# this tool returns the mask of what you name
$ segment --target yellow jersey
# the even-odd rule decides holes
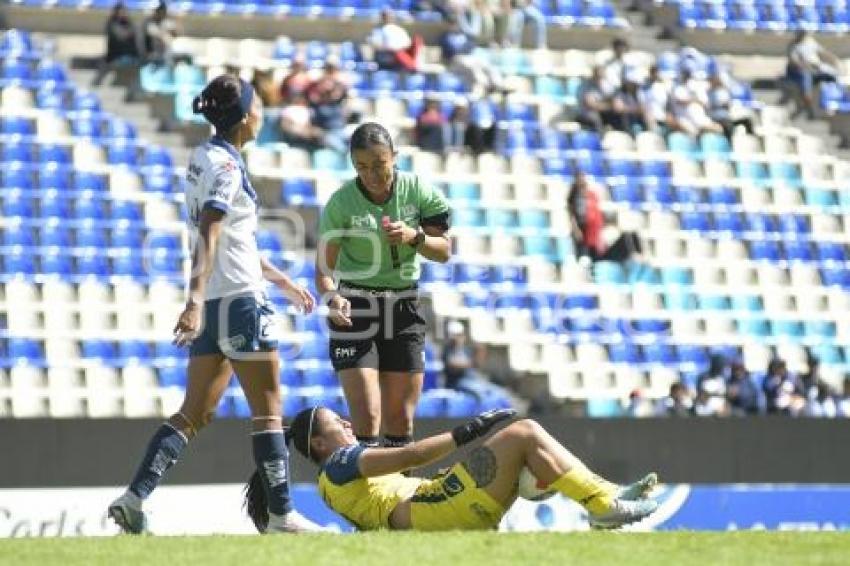
[[[398,503],[411,497],[422,484],[431,482],[431,480],[407,477],[399,473],[366,478],[361,476],[358,466],[358,458],[366,448],[360,444],[338,448],[325,462],[319,475],[318,484],[320,496],[331,508],[344,517],[360,530],[372,530],[390,527],[388,518]]]

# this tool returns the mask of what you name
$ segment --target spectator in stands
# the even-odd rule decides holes
[[[457,16],[462,30],[476,40],[479,45],[500,45],[504,42],[507,17],[504,5],[505,0],[473,0],[464,7],[459,10]]]
[[[636,77],[628,74],[623,81],[620,89],[614,96],[611,103],[612,112],[614,116],[614,124],[616,129],[632,134],[635,134],[646,129],[647,125],[645,121],[643,109],[639,99],[639,83]]]
[[[450,143],[452,147],[465,146],[475,155],[493,151],[497,133],[497,125],[492,114],[482,112],[476,113],[472,112],[467,101],[460,99],[456,103],[450,119],[450,126],[451,130]],[[462,131],[462,139],[460,136]]]
[[[805,405],[805,398],[801,385],[795,376],[789,372],[785,361],[777,358],[770,361],[762,387],[767,401],[767,412],[771,414],[784,414],[794,416],[800,415]]]
[[[659,416],[669,416],[682,417],[691,416],[693,411],[693,401],[686,385],[681,382],[674,382],[670,387],[668,395],[662,399],[659,405],[658,412]]]
[[[674,130],[682,132],[695,137],[707,132],[723,133],[722,127],[709,116],[707,106],[708,101],[704,91],[699,89],[692,80],[691,71],[683,68],[680,73],[680,80],[674,87],[671,94],[671,126]]]
[[[442,113],[441,106],[439,100],[433,99],[427,99],[423,109],[416,120],[415,133],[416,144],[421,150],[442,154],[446,149],[449,142],[449,129],[447,119]]]
[[[279,126],[283,137],[283,141],[293,147],[310,151],[318,150],[322,147],[325,132],[313,124],[311,112],[304,94],[299,93],[292,96],[289,103],[282,108],[281,112]]]
[[[720,417],[728,415],[728,408],[725,403],[725,398],[722,405],[715,402],[715,397],[709,394],[705,391],[698,391],[693,406],[693,412],[695,416],[702,417]]]
[[[255,69],[253,75],[251,84],[255,91],[262,101],[265,107],[274,107],[279,106],[281,102],[279,89],[275,83],[272,71],[268,70]]]
[[[803,415],[808,417],[825,418],[834,418],[839,415],[838,407],[835,399],[828,385],[821,381],[814,389],[814,394],[807,399],[805,407],[803,411]]]
[[[530,22],[535,27],[534,42],[535,49],[545,49],[547,42],[547,33],[545,16],[539,7],[537,7],[534,0],[511,0],[511,9],[508,21],[508,26],[506,34],[506,42],[509,46],[520,47],[522,44],[522,39],[524,28]]]
[[[732,414],[741,416],[757,414],[760,410],[759,401],[759,393],[755,384],[752,380],[744,364],[739,361],[733,361],[730,365],[730,375],[726,387],[727,400]]]
[[[345,152],[347,145],[345,130],[347,118],[346,107],[346,102],[348,98],[348,87],[341,74],[338,61],[329,57],[325,64],[322,76],[308,86],[306,93],[306,97],[312,111],[312,121],[313,125],[323,131],[323,145],[339,152]]]
[[[463,31],[457,19],[454,18],[449,22],[450,26],[441,37],[440,42],[442,60],[449,70],[461,76],[472,93],[477,98],[503,88],[503,78],[497,69],[485,61],[482,57],[475,54],[476,46],[472,37]]]
[[[106,54],[100,63],[97,74],[93,80],[93,86],[99,86],[107,74],[119,66],[137,65],[140,57],[138,39],[134,25],[125,6],[121,1],[114,5],[105,29],[107,45]]]
[[[424,43],[420,36],[411,36],[406,30],[395,22],[395,17],[391,9],[386,8],[381,11],[380,24],[373,29],[367,39],[367,43],[371,45],[374,51],[374,58],[379,68],[387,70],[399,70],[413,72],[417,71],[419,53]]]
[[[472,343],[468,340],[463,323],[456,320],[450,320],[446,326],[448,338],[443,348],[442,359],[444,367],[445,387],[469,393],[479,399],[498,396],[504,398],[510,397],[505,389],[493,383],[482,372],[486,359],[486,350],[482,345]]]
[[[670,96],[670,87],[660,76],[658,66],[652,65],[649,70],[649,74],[647,82],[638,94],[642,109],[644,121],[649,130],[664,134],[669,130],[669,116],[668,112]]]
[[[312,82],[312,79],[307,69],[303,55],[299,55],[292,59],[289,71],[282,81],[280,87],[280,100],[283,105],[288,104],[295,95],[304,95]]]
[[[838,398],[837,402],[838,414],[840,416],[850,418],[850,376],[844,378],[842,393]]]
[[[576,175],[568,197],[568,211],[575,248],[579,257],[585,257],[591,261],[610,261],[623,264],[634,263],[635,267],[642,268],[639,260],[642,253],[642,242],[636,233],[619,230],[615,225],[606,228],[604,215],[601,208],[599,193],[592,187],[585,174],[579,170]]]
[[[615,38],[612,43],[611,48],[611,57],[601,65],[602,71],[602,78],[601,85],[603,93],[609,97],[613,96],[621,89],[624,77],[629,67],[627,63],[627,57],[630,51],[630,46],[627,41],[621,38]]]
[[[752,113],[749,109],[734,101],[731,93],[724,83],[722,76],[718,73],[713,73],[709,80],[709,88],[707,92],[708,102],[708,113],[710,118],[720,125],[725,135],[730,141],[736,127],[742,126],[748,134],[754,135],[754,129]]]
[[[726,396],[726,378],[727,362],[724,356],[720,354],[713,354],[710,358],[709,367],[707,371],[700,375],[697,381],[697,405],[704,414],[722,415],[728,412]]]
[[[174,64],[176,55],[173,49],[174,41],[180,33],[180,27],[177,21],[169,16],[166,2],[160,2],[154,12],[144,23],[144,43],[146,59],[151,63],[170,66]]]
[[[625,414],[630,417],[637,418],[653,417],[655,413],[655,409],[652,403],[645,395],[641,389],[635,389],[629,393],[629,400],[625,410]]]
[[[576,120],[584,126],[597,131],[601,131],[607,126],[613,126],[616,122],[616,116],[613,111],[610,98],[605,94],[602,86],[603,76],[602,67],[593,67],[591,80],[585,81],[579,94],[579,112]]]
[[[835,82],[840,71],[840,60],[833,54],[821,46],[812,34],[806,31],[799,31],[788,48],[788,60],[786,68],[786,79],[799,91],[804,107],[799,107],[793,116],[797,116],[805,110],[809,118],[813,119],[816,113],[815,98],[815,92],[817,85],[823,82]]]

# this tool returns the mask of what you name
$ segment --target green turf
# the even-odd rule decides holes
[[[850,565],[850,533],[779,533],[757,532],[709,533],[537,533],[533,534],[455,533],[437,534],[407,533],[375,533],[351,535],[308,535],[189,537],[134,537],[59,539],[0,539],[0,564],[31,565],[59,564],[69,566],[79,564],[96,565],[152,564],[169,566],[198,565],[281,565],[290,564],[347,566],[361,564],[403,564],[451,566],[460,565],[544,564],[605,566],[610,565],[743,565]]]

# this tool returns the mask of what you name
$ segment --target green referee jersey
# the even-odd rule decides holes
[[[336,279],[367,287],[400,289],[411,286],[419,280],[420,270],[417,250],[406,244],[395,245],[399,267],[394,267],[391,247],[382,228],[382,218],[387,215],[393,221],[403,220],[410,227],[438,226],[448,230],[449,224],[449,206],[443,194],[420,179],[416,174],[396,172],[391,196],[384,204],[375,204],[368,198],[365,190],[357,179],[346,182],[330,198],[321,215],[319,231],[321,240],[341,246],[334,273]]]

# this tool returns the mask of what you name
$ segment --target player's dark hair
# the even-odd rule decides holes
[[[309,446],[309,439],[319,433],[317,414],[320,407],[317,406],[303,410],[296,415],[285,434],[287,445],[291,441],[299,452],[306,458],[316,461],[315,455],[310,453]],[[245,493],[244,508],[259,532],[263,533],[267,527],[269,518],[268,511],[268,501],[262,477],[256,469],[250,477],[245,487]]]
[[[253,88],[246,82],[231,74],[222,74],[212,80],[193,101],[192,106],[193,113],[203,115],[206,120],[215,127],[218,135],[226,135],[236,127],[249,110],[251,98],[253,97]]]
[[[268,502],[262,478],[256,469],[249,479],[245,487],[245,497],[244,506],[247,514],[251,519],[258,531],[262,534],[266,530],[269,518],[268,511]]]
[[[352,152],[357,150],[366,149],[379,145],[388,147],[394,153],[394,146],[392,138],[389,132],[380,124],[373,122],[366,122],[357,127],[350,138],[350,151]]]
[[[317,416],[318,411],[320,407],[316,406],[302,410],[296,415],[290,424],[287,434],[287,441],[291,441],[301,455],[317,463],[316,455],[311,453],[310,444],[310,439],[319,433],[319,426]]]

